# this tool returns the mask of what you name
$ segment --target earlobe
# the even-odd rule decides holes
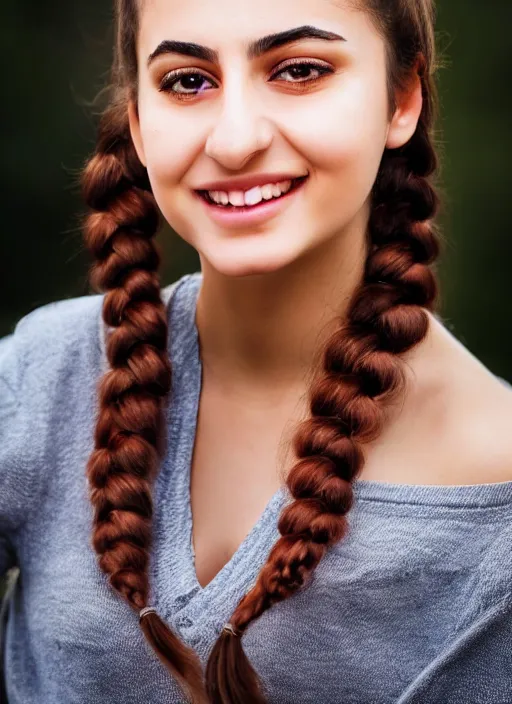
[[[141,133],[140,123],[137,106],[131,99],[128,104],[128,115],[130,132],[135,149],[139,159],[145,168],[147,166],[144,151]]]
[[[407,89],[397,95],[397,106],[389,127],[386,143],[387,149],[395,149],[401,147],[408,142],[415,132],[420,117],[423,104],[422,89],[422,85],[420,77],[415,70]]]

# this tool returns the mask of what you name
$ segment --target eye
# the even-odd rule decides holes
[[[315,71],[320,75],[309,79],[296,81],[294,80],[284,82],[293,83],[310,83],[316,81],[322,76],[335,71],[332,68],[323,64],[319,64],[314,62],[306,62],[303,60],[298,60],[288,63],[272,76],[276,76],[287,73],[297,78],[303,78],[305,74],[310,74],[311,70]]]
[[[202,74],[194,70],[174,70],[165,75],[159,87],[159,91],[172,93],[179,98],[190,96],[194,96],[205,91],[202,81],[209,80]],[[178,85],[180,81],[184,81],[183,90],[174,90],[174,87]]]
[[[209,90],[204,85],[204,81],[212,83],[204,74],[192,69],[186,70],[181,69],[172,71],[165,75],[159,87],[159,91],[172,93],[175,98],[182,99],[189,97],[194,97]],[[273,74],[271,78],[272,82],[276,76],[288,73],[292,78],[292,80],[285,80],[284,83],[299,84],[308,84],[314,82],[323,76],[334,71],[331,67],[310,61],[298,60],[289,63]],[[312,70],[318,74],[312,78],[307,78],[308,74],[311,75]],[[182,81],[181,90],[177,89]]]

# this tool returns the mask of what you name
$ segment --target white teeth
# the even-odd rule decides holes
[[[268,200],[276,198],[289,191],[292,184],[292,180],[288,180],[275,184],[266,184],[260,187],[255,187],[245,192],[241,191],[232,191],[228,192],[218,191],[208,191],[209,197],[215,202],[222,205],[226,205],[230,204],[237,207],[240,207],[245,205],[250,206],[258,204],[263,200]]]
[[[266,185],[265,185],[261,188],[262,194],[264,200],[269,200],[276,196],[276,197],[280,195],[280,190],[277,186],[275,187],[276,193],[274,193],[274,188],[272,185],[268,184]]]
[[[245,201],[245,205],[252,206],[257,204],[263,200],[263,192],[261,187],[254,187],[254,188],[244,193],[244,197]]]
[[[236,206],[242,206],[245,204],[244,201],[244,193],[240,191],[232,191],[228,193],[229,202],[233,205]]]

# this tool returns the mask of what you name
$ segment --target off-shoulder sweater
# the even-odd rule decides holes
[[[305,587],[252,622],[243,636],[243,648],[261,678],[268,704],[512,704],[512,482],[452,486],[399,484],[356,480],[347,536],[329,549]],[[144,639],[136,613],[109,585],[91,544],[93,510],[87,495],[86,465],[92,449],[97,409],[97,383],[108,367],[105,352],[105,330],[101,315],[103,295],[88,295],[41,306],[21,319],[10,334],[0,340],[0,575],[15,566],[20,570],[8,611],[4,665],[9,704],[185,704],[179,689]],[[201,387],[202,371],[195,314],[202,274],[197,271],[161,289],[169,319],[169,350],[173,371],[172,399],[167,414],[168,447],[153,487],[154,512],[150,570],[151,603],[166,622],[206,661],[211,647],[239,601],[254,582],[278,536],[277,519],[289,496],[281,486],[233,556],[207,586],[201,587],[195,574],[190,499],[190,470]]]

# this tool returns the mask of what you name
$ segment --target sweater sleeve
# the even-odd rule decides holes
[[[38,482],[31,472],[31,464],[28,460],[26,449],[30,444],[30,430],[24,408],[30,399],[23,399],[22,391],[23,377],[23,364],[20,340],[23,335],[21,331],[25,319],[21,319],[14,332],[0,339],[0,576],[4,575],[6,571],[17,564],[13,538],[16,532],[28,517],[38,494]]]

